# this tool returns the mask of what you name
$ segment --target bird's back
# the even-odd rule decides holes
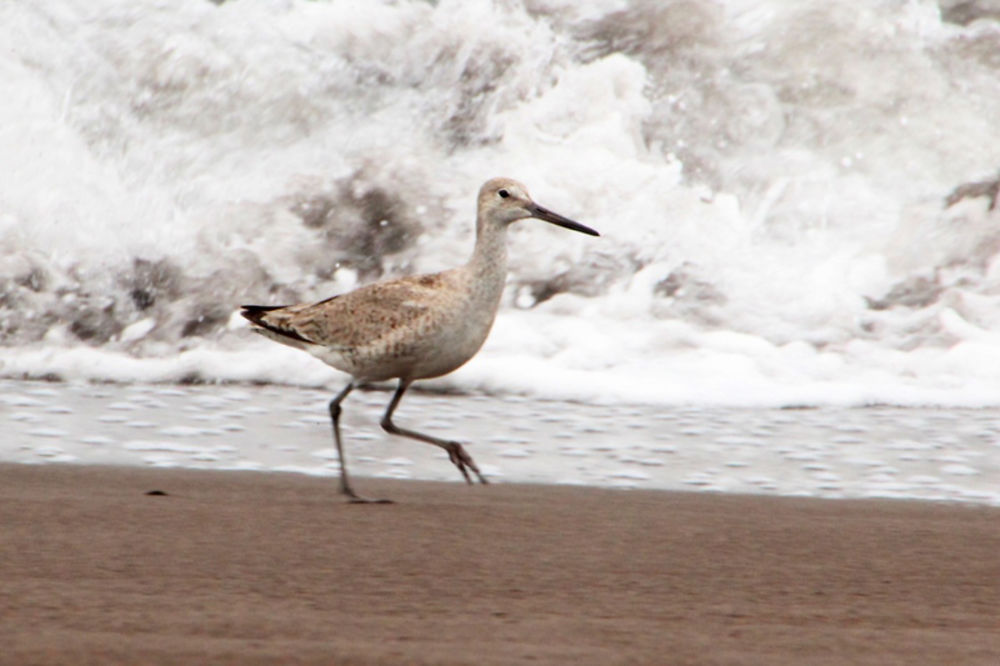
[[[479,349],[492,323],[494,307],[485,326],[469,313],[474,295],[459,268],[439,273],[402,278],[365,286],[351,292],[315,303],[278,307],[244,306],[242,315],[256,325],[258,331],[270,338],[308,351],[330,365],[357,378],[370,381],[401,377],[416,379],[444,374],[460,366]]]

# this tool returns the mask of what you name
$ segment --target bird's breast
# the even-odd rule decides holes
[[[455,370],[473,357],[483,345],[494,322],[504,284],[503,280],[482,280],[459,273],[456,277],[456,288],[450,296],[451,306],[441,310],[438,317],[432,317],[424,336],[416,342],[419,349],[415,351],[414,379],[441,376]]]

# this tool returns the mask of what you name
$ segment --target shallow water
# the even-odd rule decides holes
[[[1000,505],[1000,409],[927,409],[888,407],[797,409],[742,409],[696,407],[600,406],[522,398],[449,395],[410,391],[396,414],[397,423],[464,442],[488,478],[499,481],[830,497],[882,497],[964,501]],[[278,471],[335,476],[339,466],[326,409],[330,392],[283,386],[223,385],[133,385],[29,382],[0,380],[0,460],[35,464],[70,463]],[[354,392],[344,404],[343,426],[350,469],[356,475],[460,482],[460,475],[443,454],[429,445],[384,434],[377,424],[391,393],[376,390]]]

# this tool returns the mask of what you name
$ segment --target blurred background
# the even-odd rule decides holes
[[[602,402],[735,405],[1000,405],[1000,211],[1000,1],[765,0],[587,1],[427,1],[185,0],[144,4],[121,0],[12,0],[0,8],[0,376],[171,382],[234,380],[321,386],[338,379],[336,372],[308,356],[253,336],[234,313],[239,303],[285,303],[324,298],[376,279],[458,266],[472,250],[475,191],[489,177],[506,174],[525,182],[538,202],[601,231],[599,240],[524,221],[510,235],[512,270],[498,322],[480,357],[436,384],[445,388]]]

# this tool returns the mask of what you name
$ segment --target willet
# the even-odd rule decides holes
[[[340,405],[355,385],[398,378],[398,386],[381,420],[383,430],[441,447],[471,485],[470,469],[482,483],[488,483],[462,444],[398,427],[391,419],[406,389],[415,381],[444,375],[457,369],[474,356],[482,346],[495,319],[507,273],[506,228],[513,222],[530,217],[597,237],[599,232],[541,207],[531,199],[522,183],[504,177],[487,181],[479,191],[475,246],[471,259],[463,266],[438,273],[407,277],[371,284],[317,303],[282,306],[243,305],[241,314],[253,323],[256,331],[274,340],[306,351],[352,377],[348,384],[328,404],[340,465],[340,490],[353,502],[388,502],[366,498],[355,493],[349,478],[339,427]]]

